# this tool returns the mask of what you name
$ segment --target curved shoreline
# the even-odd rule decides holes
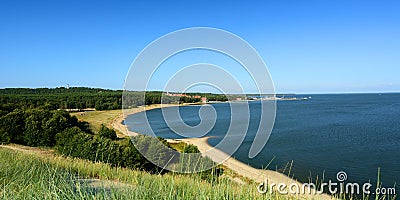
[[[155,109],[162,108],[177,106],[181,106],[182,105],[174,104],[152,104],[154,105],[144,106],[140,106],[136,108],[128,109],[126,109],[120,114],[115,118],[113,120],[111,124],[112,128],[116,129],[117,130],[123,134],[127,136],[136,136],[140,134],[141,133],[134,132],[129,130],[127,126],[123,123],[126,117],[137,113],[142,112],[149,110]]]
[[[214,162],[219,163],[223,165],[232,170],[238,174],[242,176],[250,179],[258,183],[264,182],[267,180],[269,185],[276,185],[275,189],[280,184],[286,184],[287,187],[294,184],[301,188],[303,187],[303,184],[289,177],[284,174],[274,171],[254,168],[242,162],[235,159],[224,152],[208,144],[208,139],[211,137],[204,137],[202,138],[197,138],[177,139],[174,141],[180,141],[197,146],[200,152],[205,156],[211,158]],[[317,191],[311,189],[311,194],[315,195],[305,194],[296,194],[296,196],[306,198],[330,199],[335,199],[331,196],[326,194],[317,194]],[[309,187],[305,187],[305,191],[308,191]]]
[[[202,155],[207,156],[215,162],[223,165],[240,175],[244,177],[248,178],[258,183],[264,182],[267,180],[268,185],[274,184],[276,189],[279,184],[284,184],[289,187],[291,185],[297,185],[300,189],[303,188],[303,184],[289,177],[284,174],[274,171],[254,168],[246,164],[239,161],[222,151],[208,144],[208,139],[211,137],[203,137],[201,138],[170,139],[167,139],[168,142],[175,142],[179,141],[197,146]],[[181,106],[174,104],[157,104],[144,107],[140,107],[127,110],[127,112],[121,114],[116,118],[112,121],[112,127],[116,129],[125,135],[130,136],[136,136],[140,134],[140,133],[130,131],[127,126],[123,124],[123,122],[127,116],[141,112],[153,109],[169,107],[174,106]],[[313,189],[308,186],[304,188],[307,192],[309,188],[311,192],[310,194],[295,194],[296,197],[310,199],[314,198],[321,199],[335,199],[334,197],[327,194],[319,194]]]

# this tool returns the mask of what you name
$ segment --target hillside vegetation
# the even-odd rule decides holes
[[[204,180],[196,174],[188,175],[169,173],[161,175],[118,167],[113,167],[108,164],[100,162],[92,162],[80,159],[56,155],[48,150],[40,150],[36,148],[29,148],[18,146],[0,146],[0,198],[5,199],[118,199],[275,199],[279,200],[289,198],[273,194],[262,195],[257,192],[257,185],[252,183],[244,185],[238,184],[225,177],[220,177],[211,182]]]
[[[94,108],[97,110],[107,110],[122,109],[122,100],[123,90],[111,90],[95,88],[77,87],[66,88],[62,87],[58,88],[38,88],[34,89],[26,88],[10,88],[0,89],[0,110],[10,112],[17,108],[21,109],[38,108],[42,108],[50,110],[63,109],[79,109]],[[217,100],[226,101],[227,99],[226,95],[214,94],[187,93],[187,96],[175,97],[169,96],[160,91],[139,92],[131,91],[129,92],[125,92],[125,105],[129,105],[129,107],[134,107],[143,105],[160,104],[161,102],[165,104],[172,103],[190,103],[199,102],[202,100],[198,96],[206,96],[210,100]]]

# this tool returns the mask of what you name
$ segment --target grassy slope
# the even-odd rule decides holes
[[[259,194],[256,188],[257,184],[248,182],[244,185],[236,183],[229,178],[232,174],[218,178],[216,182],[211,183],[201,179],[198,175],[186,175],[171,173],[156,175],[128,169],[111,167],[107,164],[101,163],[94,163],[84,160],[56,155],[52,151],[17,145],[0,146],[0,198],[31,199],[103,199],[107,198],[128,199],[242,199],[268,199],[272,197]],[[120,114],[122,110],[112,110],[110,111],[92,111],[85,114],[73,113],[78,119],[89,122],[92,130],[96,132],[102,123],[109,126],[114,118]],[[281,196],[274,195],[274,199],[287,199]]]
[[[119,116],[121,113],[122,115],[122,110],[118,109],[118,110],[97,111],[79,112],[75,113],[71,113],[71,115],[75,116],[81,121],[85,121],[89,123],[91,128],[95,133],[100,129],[101,125],[102,124],[106,125],[108,128],[112,128],[112,124],[113,120]],[[252,182],[248,179],[240,176],[238,174],[231,170],[227,168],[222,166],[224,169],[224,175],[239,183],[244,182]],[[171,147],[178,151],[182,151],[183,149],[187,144],[182,142],[178,142],[180,143],[170,143]],[[146,106],[146,109],[158,108],[160,106],[158,105],[148,105],[150,106]],[[119,131],[115,130],[121,138],[122,135],[123,137],[123,134],[118,132]]]
[[[257,184],[239,177],[241,180],[235,181],[238,177],[234,172],[225,168],[224,175],[212,183],[203,180],[197,175],[185,175],[170,173],[163,175],[156,175],[128,169],[111,167],[107,164],[101,163],[94,163],[85,160],[60,156],[55,154],[51,150],[47,150],[17,145],[9,145],[0,147],[0,199],[119,199],[233,199],[296,199],[291,197],[273,194],[262,195],[257,192]],[[109,111],[96,111],[88,112],[84,115],[73,113],[79,119],[89,122],[92,129],[96,132],[102,123],[109,126],[115,117],[120,114],[122,110],[113,110]],[[175,148],[181,150],[184,144],[174,144]]]
[[[76,116],[79,120],[89,122],[90,126],[90,127],[94,132],[98,132],[100,130],[101,124],[103,124],[110,128],[112,128],[111,126],[112,120],[122,113],[122,110],[109,110],[107,111],[91,111],[85,112],[71,113],[71,115]]]
[[[102,123],[108,127],[108,128],[112,128],[112,123],[115,118],[122,114],[122,109],[117,109],[119,110],[113,110],[97,111],[77,112],[71,113],[72,116],[76,116],[79,120],[88,122],[90,125],[90,127],[95,133],[99,131]],[[148,105],[144,108],[148,109],[159,108],[160,106],[159,104],[155,104],[153,105]],[[131,110],[127,109],[126,108],[125,113],[129,113],[130,111]],[[118,134],[118,130],[114,130],[117,131]],[[120,133],[121,135],[122,137],[122,133]]]
[[[90,127],[95,133],[99,130],[100,130],[101,124],[105,124],[108,128],[112,128],[112,124],[113,120],[119,116],[121,113],[122,115],[122,111],[123,110],[119,109],[118,110],[96,111],[81,112],[71,113],[72,116],[76,116],[80,121],[85,121],[89,123]],[[239,176],[238,174],[231,170],[227,168],[222,166],[223,169],[224,167],[224,174],[237,182],[249,182],[250,180],[246,178]],[[178,151],[182,152],[184,147],[188,144],[182,142],[178,142],[180,143],[170,143],[171,147]],[[158,105],[148,105],[150,106],[146,106],[146,109],[158,108],[160,106]],[[119,137],[123,137],[123,134],[119,132],[120,131],[113,129],[118,133]]]
[[[239,185],[226,178],[220,178],[215,182],[211,183],[203,180],[196,175],[185,175],[170,173],[163,175],[155,175],[144,172],[120,168],[115,168],[103,163],[94,163],[84,160],[79,159],[62,157],[54,154],[49,150],[40,151],[35,148],[30,148],[18,146],[8,146],[8,148],[0,147],[0,198],[9,199],[95,199],[115,198],[120,199],[231,199],[267,199],[272,197],[270,196],[258,194],[256,188],[256,184]],[[81,178],[95,177],[104,180],[111,180],[113,181],[100,182],[95,185],[91,184],[93,180]],[[272,199],[284,199],[284,197],[274,195]]]
[[[170,173],[163,175],[158,175],[122,168],[115,168],[103,163],[95,163],[85,160],[54,155],[53,151],[17,145],[0,146],[0,199],[117,199],[240,199],[296,199],[291,197],[273,194],[261,195],[256,190],[257,184],[243,178],[228,169],[224,170],[224,175],[212,183],[203,180],[197,175],[185,175]],[[91,111],[84,114],[78,113],[72,113],[80,120],[89,122],[92,130],[97,133],[102,123],[111,128],[112,121],[121,114],[121,110],[113,110],[109,111]],[[183,150],[184,144],[173,144],[174,149]],[[234,180],[240,178],[239,182]]]
[[[0,146],[0,198],[33,199],[103,199],[107,198],[120,199],[234,199],[269,199],[270,196],[258,194],[255,183],[239,184],[230,179],[234,174],[228,172],[227,176],[223,176],[216,182],[211,183],[203,180],[197,175],[186,175],[171,173],[163,175],[156,175],[128,169],[111,167],[103,163],[94,163],[84,160],[56,155],[50,150],[45,150],[17,145]],[[96,132],[102,123],[109,126],[114,118],[120,114],[122,110],[113,110],[109,111],[91,111],[82,116],[79,112],[73,114],[80,120],[89,122],[92,130]],[[284,199],[283,197],[274,195],[274,199]]]
[[[180,152],[183,152],[184,149],[187,144],[183,142],[179,142],[177,143],[170,143],[170,146],[174,149]]]

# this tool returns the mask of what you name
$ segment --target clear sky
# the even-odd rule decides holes
[[[241,37],[250,43],[261,55],[268,67],[278,92],[312,93],[351,92],[400,92],[400,1],[379,0],[374,1],[360,0],[242,1],[191,0],[187,1],[80,1],[64,0],[48,1],[40,0],[30,1],[9,0],[0,2],[0,88],[9,87],[57,87],[67,85],[122,89],[126,75],[133,60],[146,45],[163,35],[176,30],[191,27],[212,27],[227,30]]]

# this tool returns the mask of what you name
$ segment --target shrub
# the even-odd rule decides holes
[[[8,143],[12,142],[15,143],[24,144],[23,138],[24,134],[25,126],[24,112],[20,110],[16,110],[13,112],[9,113],[5,115],[0,118],[0,142],[4,143]]]
[[[117,135],[115,131],[112,129],[108,128],[103,124],[102,124],[100,129],[98,133],[99,136],[102,137],[103,137],[113,140],[117,139]]]
[[[189,144],[190,145],[186,145],[183,149],[183,153],[200,153],[199,148],[198,150],[197,146]]]

